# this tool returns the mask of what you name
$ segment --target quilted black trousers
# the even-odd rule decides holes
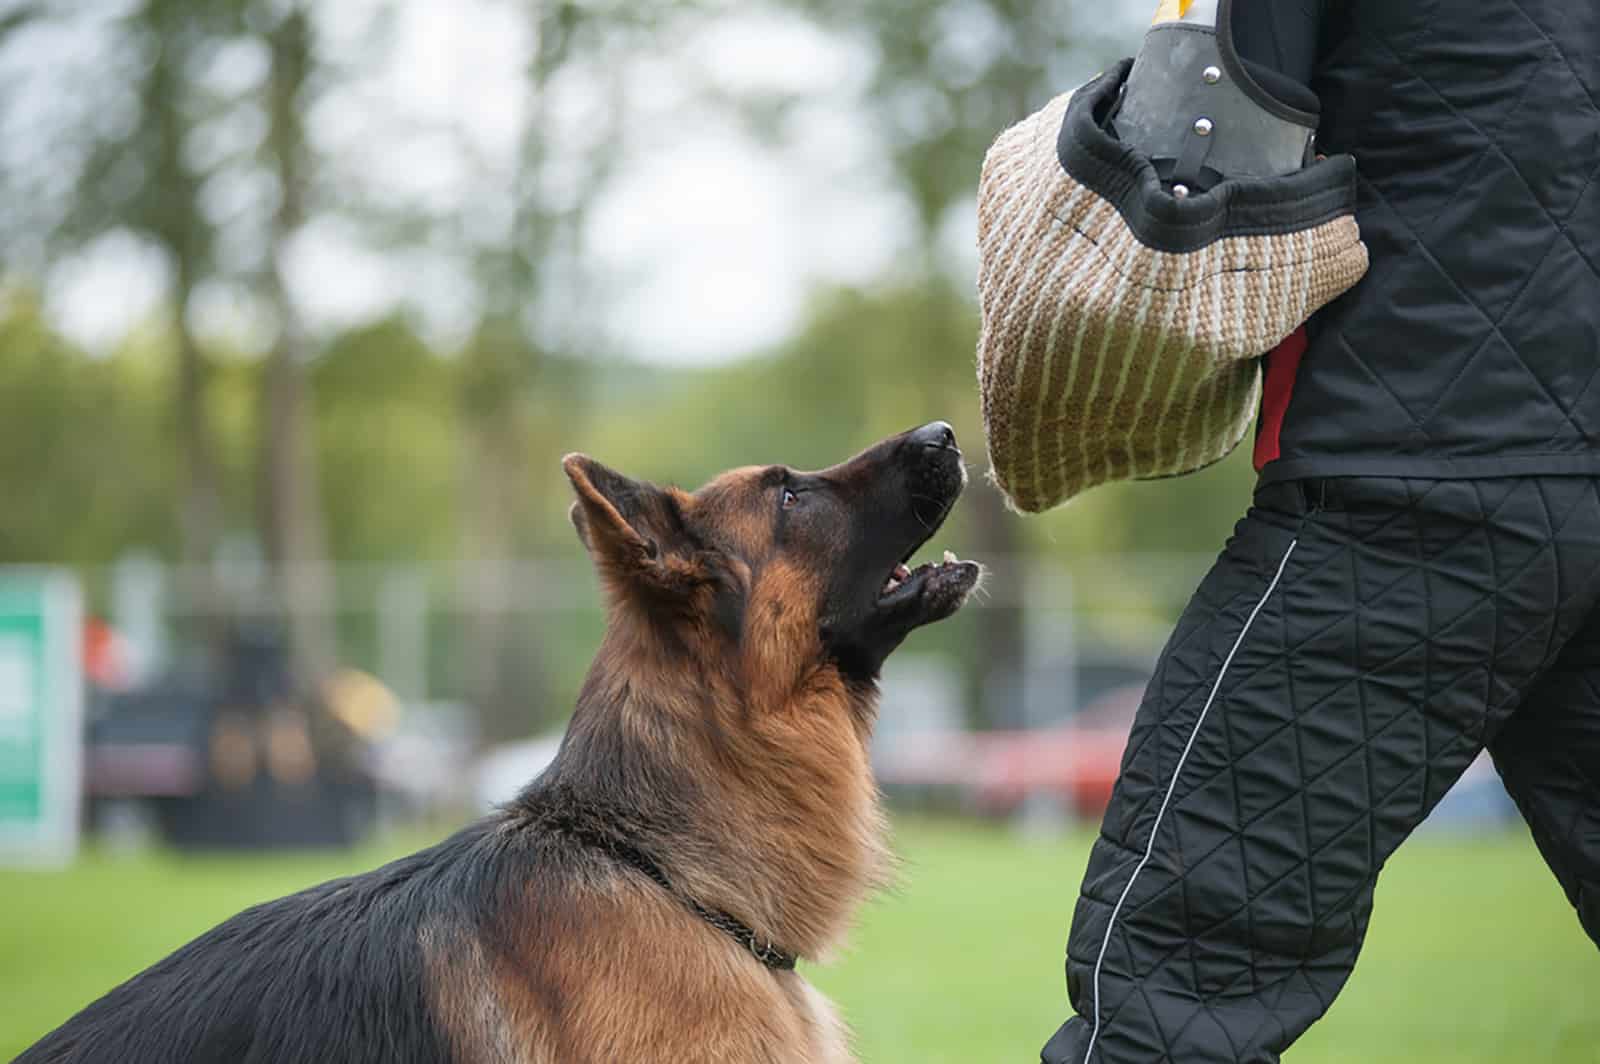
[[[1264,486],[1183,615],[1162,657],[1133,728],[1103,828],[1091,854],[1067,945],[1067,986],[1075,1012],[1043,1050],[1045,1064],[1270,1063],[1326,1011],[1352,971],[1368,924],[1378,870],[1486,745],[1588,934],[1600,943],[1600,479],[1554,477],[1471,480],[1340,479]]]

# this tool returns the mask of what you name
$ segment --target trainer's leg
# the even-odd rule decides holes
[[[1565,648],[1549,672],[1530,691],[1524,703],[1489,744],[1499,772],[1529,825],[1535,842],[1567,895],[1588,935],[1600,946],[1600,614],[1598,610]]]
[[[1180,621],[1139,712],[1100,837],[1092,851],[1068,944],[1068,988],[1076,1013],[1044,1050],[1046,1064],[1271,1062],[1330,1006],[1355,962],[1367,926],[1377,870],[1478,753],[1493,723],[1504,719],[1593,604],[1600,549],[1600,501],[1583,481],[1571,490],[1536,481],[1426,482],[1363,480],[1265,488]],[[1302,503],[1327,489],[1330,505],[1308,515]]]

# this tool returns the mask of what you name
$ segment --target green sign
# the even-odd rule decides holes
[[[67,572],[33,569],[0,569],[0,856],[36,860],[66,860],[76,851],[81,793],[82,727],[81,595],[75,578]]]

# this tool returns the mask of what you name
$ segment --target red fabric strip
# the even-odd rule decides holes
[[[1286,410],[1289,404],[1300,363],[1308,344],[1305,327],[1301,325],[1265,357],[1265,375],[1261,415],[1254,450],[1254,465],[1258,472],[1268,463],[1280,456],[1280,435]]]

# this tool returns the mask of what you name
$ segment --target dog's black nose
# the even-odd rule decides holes
[[[914,430],[909,434],[909,441],[924,446],[956,450],[956,439],[952,428],[946,421],[935,421]]]

